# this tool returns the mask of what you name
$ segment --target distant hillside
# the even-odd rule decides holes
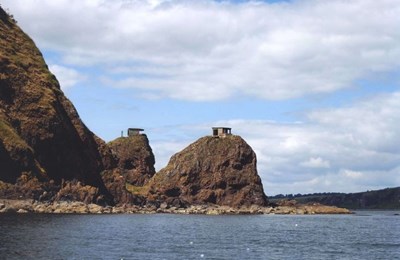
[[[285,195],[280,195],[269,197],[270,202],[276,202],[282,199],[293,199],[301,203],[310,203],[315,202],[323,204],[352,209],[400,209],[400,186],[395,188],[388,188],[380,190],[370,191],[355,193],[321,193],[307,194],[303,195],[301,194],[291,195],[293,194]]]

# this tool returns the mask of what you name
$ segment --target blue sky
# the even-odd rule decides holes
[[[283,193],[352,192],[400,186],[400,93],[399,89],[400,45],[400,3],[395,0],[376,1],[368,0],[350,1],[330,0],[263,1],[117,0],[58,0],[3,0],[1,5],[12,13],[24,31],[30,35],[41,50],[51,70],[57,77],[65,94],[72,100],[84,122],[95,133],[106,141],[113,140],[129,127],[144,127],[156,157],[156,166],[158,170],[165,166],[171,156],[202,136],[210,134],[212,125],[225,125],[233,128],[233,133],[241,136],[257,151],[258,169],[267,195]]]

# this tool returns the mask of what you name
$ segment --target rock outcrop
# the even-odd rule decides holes
[[[132,191],[136,187],[141,187],[149,182],[155,173],[155,159],[147,137],[145,134],[140,134],[127,137],[121,137],[107,144],[117,161],[117,167],[111,170],[107,170],[102,173],[103,180],[107,188],[113,196],[117,205],[130,204],[142,205],[146,200],[144,196],[140,195],[134,195]]]
[[[13,19],[0,7],[0,166],[0,180],[4,185],[9,184],[23,186],[24,179],[38,183],[48,183],[53,180],[54,185],[60,185],[63,180],[77,180],[98,189],[98,195],[105,195],[110,201],[111,199],[100,176],[101,171],[111,166],[112,162],[107,162],[105,154],[100,154],[101,142],[83,123],[73,105],[64,95],[55,77],[48,69],[40,52],[30,38],[18,27]],[[106,149],[101,153],[107,153]],[[45,191],[44,185],[41,190]]]
[[[267,198],[264,193],[260,177],[258,176],[256,166],[256,156],[254,152],[251,148],[241,137],[233,135],[229,135],[223,138],[213,137],[203,137],[172,157],[167,166],[158,172],[150,181],[148,185],[148,201],[161,202],[163,201],[173,206],[204,204],[211,204],[234,207],[254,205],[263,206],[267,206]]]
[[[148,182],[151,177],[155,174],[155,167],[154,169],[155,160],[154,155],[151,148],[149,144],[149,140],[145,134],[141,134],[139,135],[135,135],[128,137],[122,137],[108,143],[108,145],[113,153],[116,157],[118,162],[118,168],[122,170],[127,183],[137,186],[142,186]]]

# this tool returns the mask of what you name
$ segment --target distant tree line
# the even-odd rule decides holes
[[[305,194],[280,194],[273,196],[269,197],[270,202],[275,202],[282,199],[286,199],[290,200],[294,199],[300,203],[318,203],[335,206],[348,208],[353,209],[400,209],[400,186],[395,188],[387,188],[380,190],[370,191],[355,193],[345,193],[329,192]]]

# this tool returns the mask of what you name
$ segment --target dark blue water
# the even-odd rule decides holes
[[[351,215],[284,216],[274,215],[240,216],[169,215],[22,215],[0,215],[0,259],[400,259],[400,216],[394,214],[399,212],[383,212],[361,212]]]

